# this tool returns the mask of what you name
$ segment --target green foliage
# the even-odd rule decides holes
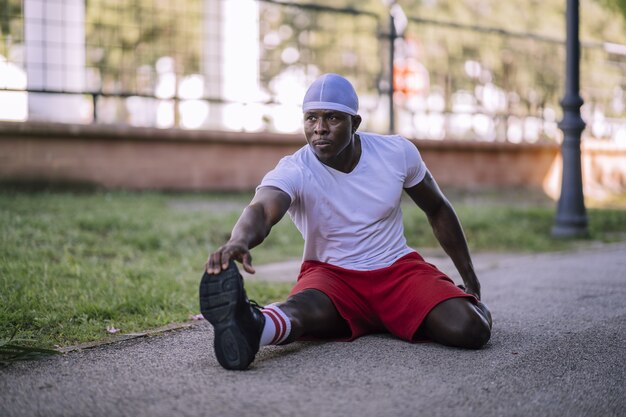
[[[509,1],[481,0],[461,2],[453,0],[398,0],[408,18],[426,19],[487,28],[497,28],[519,34],[536,34],[553,39],[553,43],[539,40],[529,36],[504,36],[497,32],[488,33],[459,28],[449,28],[444,25],[410,22],[405,35],[417,43],[416,57],[428,70],[431,90],[444,94],[448,107],[452,103],[451,94],[463,90],[473,93],[487,83],[491,83],[506,92],[508,100],[507,108],[498,110],[501,114],[522,116],[529,115],[542,117],[545,108],[560,113],[559,101],[562,96],[565,55],[563,45],[556,41],[565,39],[565,1]],[[623,72],[619,65],[612,65],[612,61],[621,62],[621,58],[609,57],[602,48],[592,47],[585,43],[581,55],[581,94],[588,105],[600,109],[609,117],[619,117],[611,103],[617,87],[622,84]],[[583,0],[580,4],[580,36],[582,41],[626,43],[626,25],[623,19],[615,19],[614,11],[621,0]],[[384,17],[386,12],[381,1],[370,0],[365,2],[346,1],[340,4],[352,5],[359,10],[372,10]],[[464,64],[469,60],[480,62],[483,71],[479,79],[471,79],[465,72]],[[371,51],[369,56],[385,60],[384,53]],[[337,6],[336,2],[324,0],[323,4]]]
[[[286,70],[299,70],[313,78],[317,75],[316,71],[351,74],[360,91],[367,92],[375,91],[377,84],[376,78],[382,70],[383,60],[375,58],[381,56],[380,44],[377,37],[380,30],[377,17],[362,14],[322,11],[262,3],[260,11],[260,36],[262,43],[260,73],[262,82],[271,92],[273,79]],[[282,56],[286,48],[293,48],[298,51],[299,57],[296,62],[291,63]],[[359,5],[356,10],[363,11],[365,6]],[[334,8],[342,5],[333,4]]]
[[[22,10],[22,4],[21,0],[0,0],[0,54],[6,58],[10,58],[11,49],[14,44],[20,44],[23,38],[23,23],[21,18]]]
[[[600,5],[609,10],[616,11],[621,14],[622,18],[626,21],[626,0],[596,0]]]
[[[349,74],[362,94],[378,97],[381,80],[387,70],[387,7],[379,0],[358,1],[354,0],[306,2],[296,2],[316,6],[305,8],[259,1],[261,50],[260,79],[265,90],[273,94],[273,80],[284,71],[298,71],[312,78],[320,71]],[[158,59],[167,56],[172,58],[174,72],[180,76],[202,72],[203,40],[211,30],[201,21],[208,4],[201,0],[85,0],[86,58],[91,89],[101,89],[104,93],[153,94],[158,75],[155,66]],[[420,60],[428,69],[432,88],[444,91],[448,101],[453,92],[461,90],[473,91],[478,84],[463,72],[466,60],[477,60],[490,73],[493,83],[510,95],[508,113],[539,115],[547,106],[559,110],[558,101],[561,97],[564,55],[562,45],[545,43],[530,39],[511,38],[433,25],[410,23],[406,35],[420,42]],[[565,37],[565,3],[559,0],[539,1],[514,1],[478,0],[462,2],[454,0],[398,0],[407,16],[454,22],[461,24],[500,28],[517,33],[529,32],[558,39]],[[622,72],[619,65],[610,65],[604,50],[584,48],[581,59],[581,83],[583,98],[611,117],[621,117],[611,113],[613,88],[621,84]],[[626,0],[583,0],[580,4],[580,34],[583,41],[626,43],[626,24],[624,19],[615,18],[615,10],[626,13]],[[21,0],[0,0],[0,54],[7,56],[23,42],[23,16]],[[343,7],[370,14],[352,12],[340,13],[314,10],[319,6]],[[286,48],[297,52],[297,58],[285,58]],[[227,0],[214,0],[216,5]]]
[[[202,0],[187,0],[175,3],[162,0],[87,0],[86,5],[86,22],[87,66],[97,68],[102,91],[112,93],[137,93],[152,94],[156,78],[155,64],[158,59],[165,56],[173,58],[175,73],[185,75],[199,72],[202,34]]]

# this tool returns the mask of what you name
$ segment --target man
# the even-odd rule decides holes
[[[491,316],[486,306],[480,302],[480,285],[472,264],[467,244],[458,218],[426,167],[416,147],[401,136],[384,136],[357,131],[361,121],[358,111],[358,97],[350,82],[337,74],[324,74],[310,86],[303,100],[304,128],[307,144],[292,155],[285,157],[264,178],[234,227],[229,241],[209,256],[200,286],[201,313],[215,328],[214,350],[218,361],[225,369],[246,369],[253,360],[261,345],[289,343],[301,338],[348,340],[373,332],[388,332],[407,341],[427,339],[446,345],[473,349],[482,347],[490,338]],[[267,237],[271,229],[287,212],[304,237],[303,265],[296,284],[285,302],[261,308],[248,302],[234,259],[239,261],[247,272],[253,273],[250,251]],[[406,245],[400,205],[403,190],[425,212],[437,239],[453,261],[464,282],[464,287],[457,287],[450,279]]]

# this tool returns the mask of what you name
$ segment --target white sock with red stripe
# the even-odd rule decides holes
[[[265,323],[260,342],[260,346],[279,344],[286,340],[290,333],[291,329],[291,324],[290,320],[284,312],[275,304],[272,304],[264,307],[261,311],[265,317]]]

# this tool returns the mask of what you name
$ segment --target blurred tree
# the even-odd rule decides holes
[[[386,44],[381,37],[387,30],[388,0],[302,0],[295,2],[309,5],[305,9],[269,1],[261,1],[260,38],[262,42],[260,72],[261,82],[271,92],[271,81],[286,71],[299,71],[310,77],[316,76],[318,71],[332,71],[351,74],[361,90],[376,92],[386,61]],[[86,0],[86,54],[89,88],[110,93],[153,94],[157,76],[156,63],[162,56],[172,57],[174,73],[183,75],[200,72],[203,0]],[[492,83],[511,96],[516,105],[538,112],[549,104],[558,107],[563,71],[563,48],[558,42],[546,43],[529,38],[500,36],[496,33],[486,33],[427,24],[410,24],[406,35],[417,41],[419,60],[428,68],[431,84],[445,91],[447,97],[459,90],[475,92],[476,88]],[[565,37],[565,3],[561,0],[465,0],[397,0],[408,16],[502,29],[518,33],[537,33],[557,40]],[[626,19],[615,18],[615,10],[626,10],[626,0],[581,0],[581,19],[580,36],[583,41],[626,43]],[[581,85],[595,87],[582,92],[599,102],[613,86],[621,86],[623,64],[612,66],[603,50],[584,48],[581,62]],[[23,30],[22,0],[0,0],[0,54],[8,56],[13,52],[18,62]],[[371,15],[352,13],[329,13],[314,8],[326,6],[368,11]],[[469,76],[466,66],[471,61],[479,62],[481,73]]]
[[[625,21],[626,19],[626,0],[598,0],[602,5],[610,9],[616,10],[617,11],[621,14]]]
[[[329,10],[320,10],[315,7],[305,8],[282,6],[261,2],[260,36],[262,44],[261,57],[261,82],[271,91],[271,80],[286,70],[300,72],[311,78],[317,77],[319,71],[351,74],[362,90],[377,88],[376,77],[380,72],[381,59],[376,59],[380,54],[380,47],[377,37],[380,30],[376,16],[348,12],[333,12]]]
[[[154,93],[155,64],[159,58],[166,56],[172,58],[176,74],[198,73],[200,64],[202,19],[202,0],[187,0],[176,2],[165,0],[86,0],[86,23],[87,65],[96,69],[95,87],[110,93]]]
[[[13,45],[21,43],[23,38],[22,21],[22,0],[0,0],[0,54],[8,59]]]

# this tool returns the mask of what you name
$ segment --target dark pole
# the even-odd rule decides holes
[[[394,100],[393,98],[394,94],[394,70],[395,40],[397,36],[395,26],[394,17],[390,12],[389,17],[389,88],[389,134],[393,134],[395,131],[395,123]]]
[[[562,161],[562,177],[561,192],[557,208],[555,223],[552,229],[552,235],[556,237],[573,237],[584,236],[588,234],[586,213],[582,186],[581,155],[580,145],[581,141],[581,134],[585,127],[580,111],[583,101],[579,93],[579,72],[580,54],[579,31],[579,0],[567,0],[567,6],[566,25],[567,29],[566,48],[566,70],[565,93],[561,103],[563,110],[563,118],[559,124],[559,128],[564,132],[564,139],[561,147]]]

